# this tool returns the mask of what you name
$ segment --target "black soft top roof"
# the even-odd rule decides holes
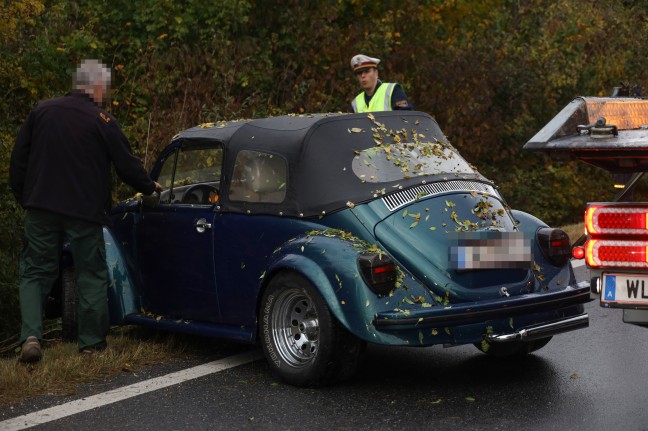
[[[438,141],[448,146],[447,140],[432,117],[425,113],[413,111],[394,111],[357,114],[321,114],[295,115],[207,124],[185,130],[175,137],[171,146],[196,146],[209,145],[215,141],[220,143],[224,150],[223,178],[219,210],[257,214],[279,214],[309,217],[321,215],[376,198],[378,189],[383,190],[381,194],[386,194],[426,182],[445,181],[457,179],[455,174],[450,173],[401,179],[391,183],[362,182],[353,172],[351,165],[358,152],[377,145],[378,141],[391,142],[395,139],[406,141],[417,134],[432,142]],[[285,201],[279,204],[267,203],[235,202],[229,201],[227,188],[232,175],[237,154],[244,150],[266,152],[285,159],[289,168]],[[461,178],[489,182],[478,173],[462,174]]]
[[[222,143],[225,147],[235,145],[237,141],[230,143],[232,136],[242,128],[248,128],[266,131],[293,132],[295,133],[291,142],[299,146],[300,140],[313,125],[323,119],[340,115],[342,114],[312,114],[308,115],[290,115],[258,119],[246,119],[203,124],[180,132],[174,139],[181,139],[186,141],[218,141]],[[191,145],[191,142],[186,142],[185,145]]]
[[[534,136],[524,146],[525,150],[544,152],[555,158],[566,159],[578,159],[612,172],[629,172],[648,171],[648,100],[635,98],[589,97],[578,97],[564,108]]]

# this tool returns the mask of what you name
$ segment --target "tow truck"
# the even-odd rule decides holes
[[[591,297],[600,301],[602,307],[623,309],[623,322],[648,327],[648,193],[648,176],[643,175],[648,171],[648,99],[641,98],[636,91],[633,95],[626,86],[623,92],[615,88],[612,97],[577,97],[564,108],[523,146],[524,150],[544,152],[552,158],[560,160],[579,160],[610,172],[618,190],[612,201],[587,203],[584,214],[585,234],[574,243],[571,255],[576,259],[584,259],[590,274],[590,287]]]

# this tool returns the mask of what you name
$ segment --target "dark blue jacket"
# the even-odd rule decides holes
[[[11,155],[10,168],[10,185],[15,198],[23,207],[46,210],[84,220],[104,224],[109,222],[107,212],[111,204],[111,162],[121,179],[140,193],[149,194],[154,191],[155,185],[143,168],[139,159],[132,154],[129,143],[114,118],[95,103],[85,93],[73,92],[68,95],[39,103],[29,116],[20,131]]]

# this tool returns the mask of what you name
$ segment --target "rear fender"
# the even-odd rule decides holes
[[[517,210],[511,210],[512,215],[518,224],[520,231],[524,232],[531,238],[533,255],[535,264],[534,267],[534,273],[536,277],[536,281],[543,290],[550,290],[554,288],[562,289],[568,284],[575,284],[576,282],[570,262],[561,267],[557,267],[548,262],[544,257],[540,249],[536,239],[536,234],[538,230],[549,226],[533,215]]]
[[[367,341],[385,343],[386,333],[377,331],[373,325],[374,316],[379,312],[398,309],[406,310],[427,307],[442,306],[443,299],[436,297],[422,284],[413,279],[409,274],[402,272],[397,286],[390,295],[378,295],[369,288],[360,274],[357,261],[359,254],[364,251],[359,240],[311,233],[288,242],[274,252],[263,288],[271,280],[273,275],[286,270],[298,272],[310,281],[319,292],[331,312],[344,327],[356,336]]]

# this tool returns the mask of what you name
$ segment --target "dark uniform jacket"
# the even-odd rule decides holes
[[[41,209],[101,224],[109,223],[107,212],[111,204],[111,162],[121,179],[140,193],[151,194],[156,186],[145,171],[138,158],[132,154],[129,143],[114,118],[100,107],[86,94],[75,91],[68,95],[39,103],[31,113],[20,131],[11,155],[10,168],[10,186],[17,201],[25,208]]]

